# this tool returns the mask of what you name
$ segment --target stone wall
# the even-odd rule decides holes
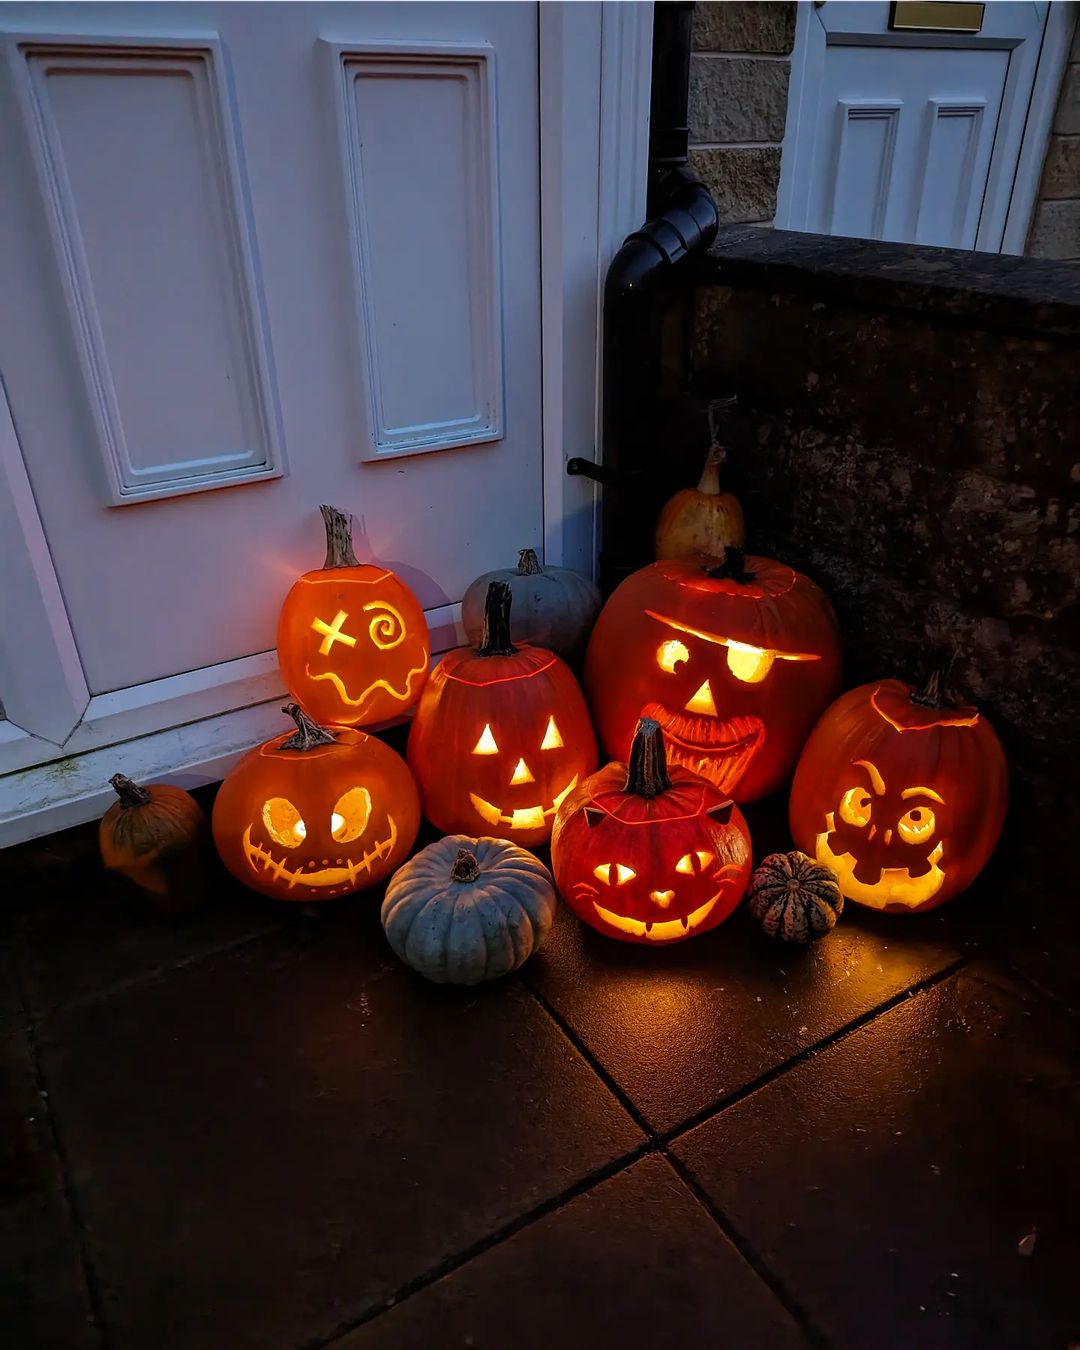
[[[691,482],[704,446],[701,409],[707,400],[733,391],[740,399],[740,417],[727,428],[729,482],[745,503],[749,550],[781,557],[815,577],[833,598],[845,633],[849,684],[887,675],[917,676],[931,654],[956,652],[955,682],[993,718],[1011,759],[1022,830],[1062,838],[1067,816],[1080,827],[1075,771],[1080,654],[1080,272],[1068,264],[751,229],[727,228],[704,263],[696,295],[691,369],[672,453]]]
[[[1027,248],[1028,255],[1042,258],[1080,260],[1080,20],[1078,20],[1068,63],[1065,69]]]
[[[717,203],[722,222],[770,224],[775,212],[782,142],[787,109],[790,55],[795,38],[795,3],[748,3],[738,0],[723,3],[697,3],[694,13],[691,66],[689,119],[691,168],[708,184]]]

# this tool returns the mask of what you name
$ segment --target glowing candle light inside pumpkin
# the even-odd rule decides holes
[[[729,638],[726,644],[727,648],[727,666],[731,673],[738,679],[746,683],[758,683],[767,676],[773,664],[776,654]]]

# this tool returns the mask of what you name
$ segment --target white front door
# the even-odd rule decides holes
[[[828,1],[800,6],[776,223],[780,227],[840,235],[993,251],[1021,251],[1038,173],[1018,174],[1023,154],[1039,154],[1038,137],[1024,138],[1036,82],[1058,83],[1061,61],[1039,60],[1051,6],[1047,3],[922,4],[894,6],[882,0]],[[918,30],[898,26],[907,20],[942,27]],[[954,22],[979,31],[948,30]]]
[[[596,109],[592,158],[592,271],[603,265],[597,255],[601,27],[600,5],[582,5],[580,15],[540,17],[534,4],[6,4],[0,14],[0,535],[6,584],[0,601],[0,841],[93,815],[111,754],[129,774],[196,765],[205,778],[281,721],[272,700],[281,688],[272,649],[280,599],[300,571],[320,564],[319,503],[354,513],[357,555],[394,568],[428,612],[437,651],[456,643],[455,620],[463,589],[479,573],[547,542],[552,560],[581,564],[591,553],[589,489],[544,470],[542,378],[540,46],[575,24],[574,56]],[[567,513],[564,558],[552,559],[552,506]],[[85,799],[61,813],[49,810],[79,778]],[[595,331],[578,322],[586,346],[573,359],[595,364]],[[148,761],[132,738],[170,732]],[[564,241],[555,263],[567,267],[577,256]],[[549,196],[559,189],[557,154],[549,171]],[[227,733],[204,720],[231,711]],[[40,772],[10,774],[54,760],[52,776]]]

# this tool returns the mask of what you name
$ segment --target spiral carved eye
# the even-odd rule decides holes
[[[368,627],[368,633],[374,645],[381,650],[391,650],[404,641],[407,635],[404,621],[400,613],[395,607],[384,601],[378,601],[363,605],[364,612],[372,615]]]
[[[851,825],[862,827],[867,825],[871,819],[872,809],[872,800],[868,791],[860,787],[855,787],[845,792],[841,800],[839,811],[842,820]]]
[[[676,639],[669,639],[661,644],[657,650],[656,660],[659,667],[668,673],[675,673],[678,664],[688,662],[690,654],[685,644]]]

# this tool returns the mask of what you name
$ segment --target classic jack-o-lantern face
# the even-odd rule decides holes
[[[408,854],[419,827],[419,799],[407,765],[385,744],[352,728],[327,733],[293,705],[289,705],[298,731],[263,744],[244,757],[224,780],[214,805],[213,835],[224,864],[246,885],[280,899],[307,901],[334,898],[370,886],[390,873]]]
[[[278,626],[278,657],[289,691],[320,721],[341,725],[367,725],[398,716],[416,702],[427,674],[430,644],[426,620],[416,597],[395,575],[384,568],[358,563],[353,553],[348,518],[334,508],[322,506],[327,535],[327,558],[323,568],[304,574],[291,589],[283,605]]]
[[[496,581],[489,589],[487,638],[478,650],[462,648],[448,654],[436,667],[422,696],[410,732],[407,757],[419,784],[425,815],[443,832],[499,836],[527,846],[548,839],[556,811],[576,785],[596,766],[596,747],[584,700],[568,667],[548,650],[524,645],[516,649],[509,641],[509,588]]]
[[[604,607],[590,642],[585,675],[587,691],[602,744],[611,755],[624,759],[639,714],[655,719],[664,730],[669,759],[695,771],[741,802],[755,799],[779,787],[791,771],[810,727],[839,685],[840,656],[837,626],[828,600],[811,581],[781,564],[730,550],[724,564],[709,568],[684,562],[658,562],[626,579]]]
[[[1001,830],[1007,799],[1006,761],[994,731],[976,709],[948,703],[937,680],[929,690],[916,692],[899,681],[882,681],[846,693],[827,711],[805,747],[793,784],[791,802],[792,834],[798,844],[836,874],[844,897],[873,908],[901,912],[934,908],[966,887],[986,862]]]
[[[629,766],[610,764],[572,793],[558,813],[552,840],[552,864],[558,886],[570,908],[588,924],[604,934],[626,941],[661,944],[679,941],[716,926],[732,912],[747,887],[752,855],[748,829],[737,807],[704,779],[682,768],[665,766],[663,736],[656,721],[642,718],[635,736]]]

